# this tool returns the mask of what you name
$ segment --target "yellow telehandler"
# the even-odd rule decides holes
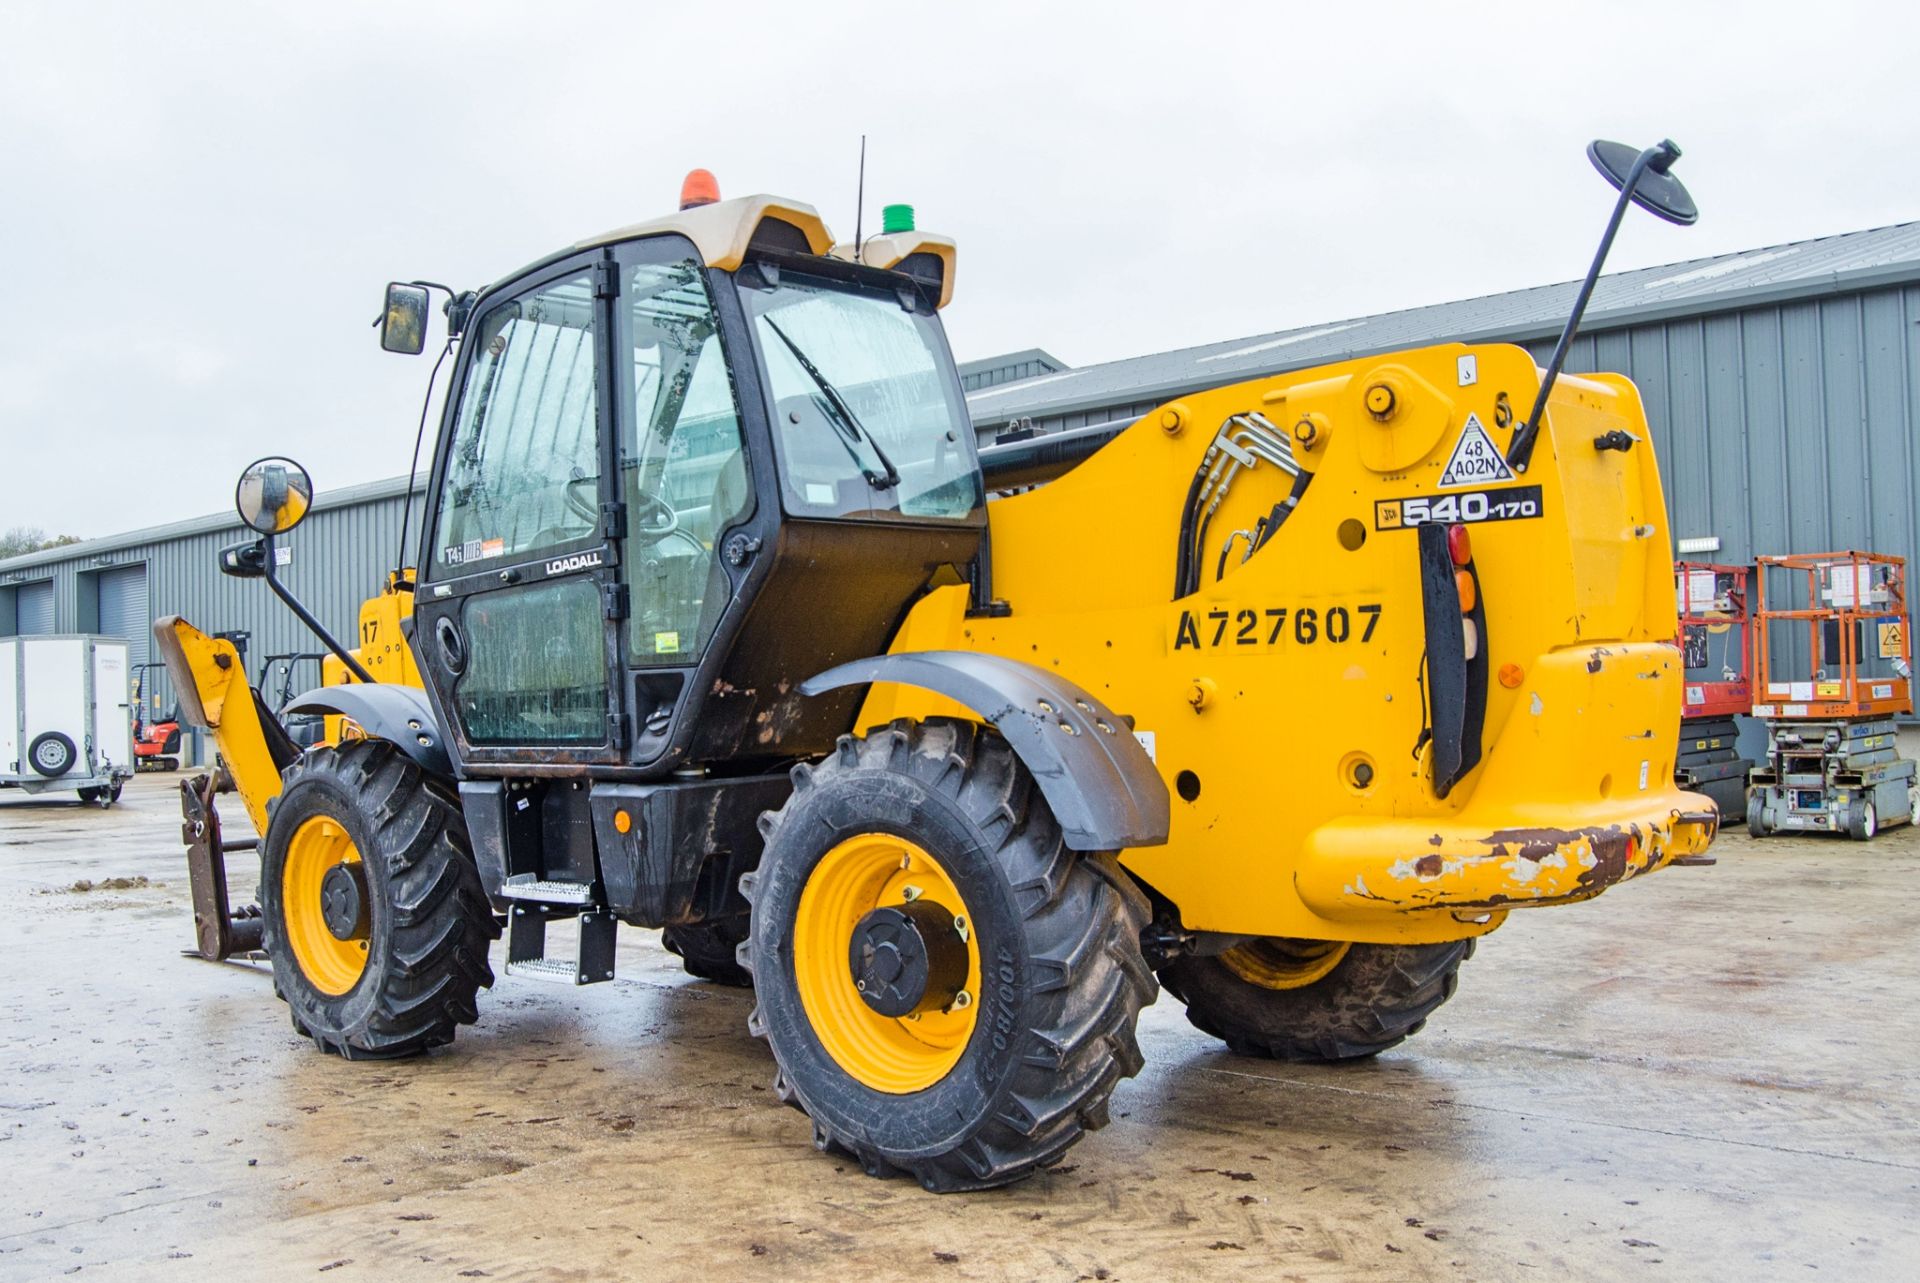
[[[1672,148],[1595,143],[1588,154],[1621,194],[1549,368],[1516,347],[1443,344],[1194,392],[1130,423],[978,448],[938,314],[953,295],[956,247],[892,208],[881,235],[837,245],[812,207],[764,195],[725,201],[697,170],[676,213],[570,246],[479,292],[445,292],[451,382],[429,472],[417,557],[364,606],[354,647],[344,646],[277,580],[275,546],[312,503],[305,471],[280,458],[247,469],[236,500],[258,539],[222,553],[225,571],[264,579],[332,651],[325,684],[285,707],[328,717],[325,743],[300,751],[252,690],[231,647],[172,617],[154,627],[187,717],[216,735],[221,764],[183,794],[201,952],[264,948],[298,1029],[345,1058],[403,1056],[449,1042],[493,980],[489,947],[505,931],[505,971],[583,985],[613,978],[617,924],[659,929],[693,974],[754,987],[751,1030],[770,1044],[779,1095],[811,1117],[816,1144],[941,1191],[992,1187],[1034,1171],[1104,1122],[1114,1085],[1141,1068],[1135,1021],[1164,985],[1198,1027],[1245,1054],[1327,1062],[1368,1058],[1412,1035],[1450,994],[1475,942],[1516,908],[1571,903],[1672,862],[1704,862],[1718,815],[1672,782],[1682,683],[1663,496],[1640,399],[1626,378],[1559,371],[1627,204],[1691,223]],[[236,789],[261,836],[258,908],[230,908],[220,830],[217,795]],[[422,351],[434,284],[389,286],[382,345]],[[578,924],[572,951],[546,948],[556,918]]]

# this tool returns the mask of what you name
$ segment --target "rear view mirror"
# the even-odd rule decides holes
[[[1669,140],[1650,150],[1651,154],[1634,184],[1630,198],[1639,207],[1671,223],[1689,227],[1697,221],[1698,210],[1686,188],[1670,171],[1672,161],[1678,158],[1679,150]],[[1643,153],[1626,144],[1596,139],[1588,148],[1589,160],[1616,190],[1624,189],[1634,177],[1635,165]]]
[[[255,462],[244,471],[236,487],[235,504],[242,521],[253,530],[266,535],[281,534],[291,530],[305,517],[311,505],[313,491],[309,475],[301,465],[284,458],[270,457]]]
[[[380,323],[382,348],[387,351],[411,355],[419,354],[424,348],[428,317],[429,293],[427,288],[415,284],[389,283],[386,288],[385,305]]]

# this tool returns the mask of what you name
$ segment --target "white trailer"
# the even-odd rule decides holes
[[[0,637],[0,788],[17,787],[32,793],[76,789],[84,802],[112,805],[134,768],[129,683],[129,643],[123,638],[74,634]]]

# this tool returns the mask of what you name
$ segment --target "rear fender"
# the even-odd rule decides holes
[[[928,690],[967,706],[1001,734],[1032,773],[1061,827],[1066,846],[1079,851],[1104,851],[1164,844],[1170,829],[1170,798],[1153,762],[1125,722],[1093,696],[1061,676],[1012,659],[960,650],[897,653],[845,663],[805,681],[798,689],[807,697],[860,683],[889,682]]]

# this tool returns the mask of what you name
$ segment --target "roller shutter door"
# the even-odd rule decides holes
[[[142,564],[101,571],[97,576],[99,632],[109,636],[126,638],[129,642],[129,665],[146,662],[151,623],[149,616],[146,566]]]
[[[18,585],[16,594],[17,626],[19,634],[48,634],[54,632],[54,606],[53,581],[48,580]]]

